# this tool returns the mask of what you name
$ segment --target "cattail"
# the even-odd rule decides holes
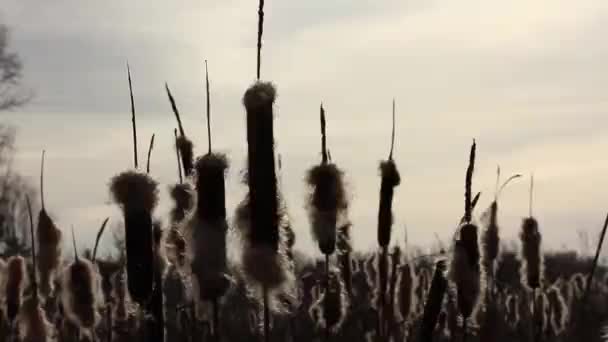
[[[377,260],[376,253],[372,253],[368,258],[367,257],[364,263],[364,271],[367,283],[370,288],[375,288],[376,286],[378,274],[377,265],[376,258]]]
[[[126,321],[128,317],[128,301],[127,284],[126,273],[124,269],[121,269],[114,275],[113,280],[113,284],[114,310],[113,316],[115,320],[120,321]]]
[[[10,323],[13,323],[19,311],[22,301],[22,297],[25,286],[26,278],[26,264],[24,259],[20,256],[13,256],[8,259],[7,266],[7,270],[6,293],[5,297],[7,310],[6,311],[7,317]]]
[[[198,159],[195,165],[195,172],[197,199],[194,210],[185,225],[186,232],[187,254],[191,269],[195,291],[194,295],[198,302],[205,301],[213,301],[223,296],[229,285],[229,279],[227,275],[226,254],[226,233],[228,229],[226,218],[224,177],[228,164],[225,156],[218,154],[208,154]]]
[[[192,174],[194,160],[193,145],[192,141],[188,139],[185,133],[177,106],[169,88],[167,83],[165,83],[165,87],[167,94],[172,110],[175,114],[180,132],[180,136],[176,139],[176,146],[180,154],[185,176],[188,177]]]
[[[174,206],[170,212],[170,220],[173,225],[177,224],[181,222],[186,216],[188,212],[192,209],[194,202],[192,190],[189,184],[185,183],[180,184],[176,184],[170,188],[170,195],[174,202]]]
[[[519,323],[520,318],[519,311],[520,313],[519,304],[519,300],[517,294],[509,294],[506,298],[505,303],[505,307],[506,315],[505,320],[511,328],[515,328]]]
[[[101,238],[109,221],[109,217],[107,217],[102,223],[101,227],[98,231],[95,242],[94,247],[92,254],[92,262],[96,264],[96,260],[98,248]]]
[[[31,295],[24,300],[19,312],[18,318],[20,329],[20,342],[46,342],[51,341],[51,325],[47,319],[44,311],[40,305],[40,302],[37,296]]]
[[[536,333],[539,335],[546,333],[549,326],[550,320],[550,308],[548,299],[545,293],[541,291],[536,291],[534,295],[534,299],[533,304],[534,308],[533,312],[534,314],[533,318],[536,326]]]
[[[98,291],[98,285],[97,276],[93,265],[86,259],[79,257],[76,248],[75,238],[73,242],[74,245],[75,259],[64,271],[62,288],[62,303],[68,319],[82,329],[90,330],[94,328],[99,318],[96,309],[98,301],[97,295]]]
[[[389,245],[391,237],[391,233],[393,221],[392,204],[393,202],[394,188],[400,184],[400,176],[395,163],[393,160],[393,153],[395,133],[395,103],[393,99],[393,126],[390,153],[388,159],[380,163],[381,180],[380,195],[378,218],[378,243],[380,247],[385,248]]]
[[[460,239],[455,242],[454,246],[452,262],[450,270],[450,277],[455,284],[457,289],[457,300],[459,309],[461,314],[465,320],[470,318],[477,306],[481,287],[481,272],[479,262],[479,250],[477,240],[477,227],[472,224],[466,224],[460,228]]]
[[[273,84],[258,82],[246,91],[243,100],[247,113],[248,165],[249,203],[251,224],[249,238],[251,246],[257,249],[263,247],[272,254],[277,253],[279,242],[279,206],[274,155],[273,109],[276,93]]]
[[[414,294],[414,290],[416,287],[416,277],[409,262],[408,262],[400,266],[397,283],[397,299],[396,304],[401,321],[408,321],[412,315],[413,310],[416,306],[416,298]]]
[[[433,342],[433,332],[437,323],[438,318],[440,314],[444,297],[446,292],[448,283],[445,276],[446,266],[445,260],[438,260],[435,265],[435,269],[428,297],[426,301],[421,327],[419,332],[420,336],[419,341],[426,342]]]
[[[521,256],[523,263],[521,270],[522,283],[528,288],[534,290],[538,289],[541,285],[543,273],[543,257],[541,253],[541,236],[537,220],[532,215],[533,176],[531,179],[530,192],[530,216],[524,219],[522,225],[522,229],[520,233],[520,238],[522,242]]]
[[[40,181],[40,185],[41,203],[42,207],[39,213],[37,231],[37,240],[39,257],[37,261],[37,270],[40,283],[40,291],[43,297],[47,298],[53,291],[54,277],[60,262],[61,256],[61,242],[62,234],[53,221],[46,212],[44,197],[44,161],[45,153],[43,150],[42,155]]]
[[[326,146],[325,119],[325,111],[321,105],[322,156],[323,156],[321,163],[313,167],[308,171],[306,180],[310,190],[307,207],[309,218],[311,222],[313,237],[317,242],[322,253],[326,255],[331,255],[335,251],[336,237],[336,228],[339,220],[346,217],[346,212],[348,208],[348,204],[345,187],[343,179],[343,173],[335,164],[328,162]]]
[[[154,262],[153,241],[152,212],[158,203],[158,196],[157,183],[147,175],[136,171],[126,171],[112,178],[110,188],[115,202],[119,204],[123,212],[125,223],[125,235],[127,258],[128,288],[132,299],[138,303],[143,305],[152,293],[154,273],[152,266]]]
[[[558,336],[565,332],[569,318],[569,311],[566,302],[561,294],[560,289],[555,286],[551,286],[547,291],[547,297],[551,313],[550,317],[550,321],[552,329],[555,335]]]
[[[570,282],[573,292],[575,298],[580,299],[582,298],[587,284],[587,280],[585,276],[580,273],[576,273],[571,276],[570,281]]]
[[[476,225],[472,223],[472,206],[471,193],[472,179],[475,161],[476,145],[474,140],[471,148],[468,167],[466,172],[465,187],[465,222],[459,229],[459,237],[454,243],[452,263],[450,269],[450,277],[456,286],[457,292],[457,301],[459,310],[464,319],[463,334],[466,335],[466,321],[473,313],[477,306],[481,287],[480,253],[478,243],[478,229]]]
[[[483,257],[482,262],[486,274],[490,279],[494,278],[495,267],[499,254],[500,241],[499,232],[499,226],[497,221],[498,211],[498,199],[503,189],[514,179],[521,177],[519,174],[514,175],[509,178],[499,187],[500,177],[500,166],[497,169],[497,176],[494,200],[490,205],[490,206],[482,215],[482,221],[484,221],[484,230],[482,236]]]
[[[353,273],[352,260],[351,255],[352,251],[351,238],[350,233],[351,223],[347,223],[339,227],[337,233],[337,239],[338,261],[340,272],[346,293],[351,297],[353,293],[353,285],[352,281]]]
[[[349,301],[340,276],[334,271],[330,271],[329,280],[329,284],[322,293],[313,307],[317,307],[321,314],[317,318],[317,323],[321,329],[327,329],[334,334],[338,332],[344,321],[349,305]]]

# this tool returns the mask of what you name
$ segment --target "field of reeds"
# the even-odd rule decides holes
[[[138,151],[137,114],[133,92],[136,80],[127,64],[127,79],[130,96],[130,120],[133,135],[125,138],[125,146],[133,146],[133,167],[118,171],[109,181],[109,194],[121,212],[119,256],[98,256],[99,241],[107,229],[109,218],[103,220],[92,250],[79,250],[78,234],[58,228],[46,210],[44,191],[44,154],[42,150],[39,186],[40,210],[34,215],[31,194],[20,195],[27,217],[28,244],[0,259],[0,342],[152,341],[191,342],[199,341],[305,341],[425,342],[442,341],[602,341],[603,327],[608,324],[608,273],[598,262],[608,221],[606,217],[594,259],[568,251],[544,253],[542,219],[534,216],[534,178],[517,174],[503,178],[498,167],[493,200],[488,208],[478,208],[479,192],[474,192],[476,141],[463,156],[463,217],[455,217],[454,233],[449,246],[440,246],[429,254],[420,253],[413,241],[394,241],[392,200],[401,180],[395,149],[395,106],[393,102],[392,135],[387,141],[387,157],[378,164],[377,251],[364,253],[352,249],[351,234],[359,228],[349,220],[349,188],[344,176],[349,172],[333,161],[327,142],[327,120],[323,106],[319,106],[319,160],[313,161],[304,178],[309,192],[299,205],[307,209],[311,234],[323,258],[314,260],[294,249],[295,238],[281,184],[281,158],[275,151],[273,124],[277,85],[260,80],[264,0],[259,1],[256,82],[243,92],[248,158],[241,182],[249,190],[232,214],[226,211],[226,178],[230,160],[213,149],[210,79],[206,76],[208,147],[196,152],[181,119],[177,100],[166,83],[165,91],[178,127],[174,130],[175,158],[163,162],[176,164],[176,178],[169,191],[174,204],[167,220],[155,214],[160,191],[150,166],[154,145],[154,134],[144,155]],[[519,248],[508,248],[500,233],[500,195],[513,182],[529,182],[529,211],[522,214]]]

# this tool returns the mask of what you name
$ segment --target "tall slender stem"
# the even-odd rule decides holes
[[[325,285],[324,306],[324,310],[323,310],[327,315],[327,311],[329,308],[329,254],[325,254]],[[328,342],[330,338],[330,330],[328,322],[326,320],[325,327],[325,342]]]
[[[257,80],[261,79],[260,78],[261,72],[261,60],[262,38],[263,33],[264,13],[264,0],[259,0],[258,17],[258,26],[257,49]]]
[[[590,273],[587,280],[586,287],[583,298],[583,305],[586,305],[586,301],[592,284],[593,279],[598,262],[601,250],[605,236],[608,225],[608,216],[607,214],[598,244]]]
[[[208,71],[208,67],[207,60],[205,60],[206,83],[206,110],[207,120],[208,142],[208,152],[210,155],[212,150],[211,139],[211,124],[210,119],[211,121],[210,102],[210,89]]]
[[[177,148],[177,137],[178,139],[177,133],[177,129],[174,129],[175,142],[176,150],[177,162],[179,181],[181,185],[183,182],[182,170],[181,161],[180,155],[179,148]]]
[[[269,319],[270,321],[269,306],[269,297],[268,290],[266,286],[267,285],[263,285],[263,296],[264,324],[264,340],[265,342],[269,342],[270,340],[270,324]]]
[[[128,79],[129,88],[130,96],[131,109],[132,119],[132,132],[133,136],[134,156],[134,166],[137,170],[138,166],[138,162],[137,141],[137,131],[136,126],[135,109],[133,93],[132,88],[132,83],[130,69],[128,62],[127,61]]]

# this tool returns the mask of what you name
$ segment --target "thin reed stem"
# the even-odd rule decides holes
[[[533,217],[533,199],[534,181],[534,175],[532,174],[531,176],[529,194],[529,217]]]
[[[266,285],[262,285],[263,289],[263,308],[264,314],[263,312],[264,318],[264,340],[265,342],[269,342],[270,340],[270,325],[269,318],[270,320],[269,305],[269,296],[268,289]]]
[[[324,311],[326,314],[329,307],[329,258],[330,254],[325,254],[325,286],[324,307]],[[326,319],[325,326],[325,342],[328,342],[330,338],[330,331],[329,324]]]
[[[155,134],[152,134],[149,146],[147,157],[147,166],[146,171],[149,175],[150,171],[150,167],[151,155],[154,145]]]
[[[263,34],[264,14],[264,0],[259,0],[258,17],[258,25],[257,48],[257,80],[261,79],[260,78],[261,72],[261,60],[262,38]]]
[[[603,243],[608,225],[608,215],[607,215],[602,229],[595,256],[593,261],[591,270],[587,280],[586,286],[583,298],[583,306],[585,306],[591,287],[593,279],[597,266]]]
[[[322,147],[321,145],[322,153],[322,164],[326,164],[328,161],[328,156],[326,140],[326,124],[325,111],[323,106],[321,103],[320,110],[320,119],[321,127]]]
[[[40,181],[40,190],[41,204],[42,210],[45,210],[44,191],[44,172],[45,154],[45,150],[42,151],[41,162]]]
[[[395,120],[395,99],[393,99],[392,104],[392,125],[391,144],[390,151],[388,159],[390,161],[394,160],[393,159],[394,146],[395,136],[395,125],[396,127]]]
[[[138,167],[138,163],[137,140],[137,133],[136,124],[135,109],[133,93],[132,88],[132,83],[129,63],[127,61],[128,81],[130,96],[131,109],[132,119],[132,132],[133,136],[134,156],[134,166],[136,170]]]
[[[177,164],[179,180],[179,183],[182,184],[183,182],[182,170],[181,161],[180,155],[179,148],[177,148],[177,140],[178,138],[177,133],[177,129],[174,129],[175,143],[176,148]]]
[[[211,121],[210,123],[211,118],[210,113],[211,115],[210,108],[210,89],[208,71],[208,64],[206,59],[205,62],[206,84],[206,112],[207,120],[208,142],[208,152],[210,155],[212,150],[211,139]]]

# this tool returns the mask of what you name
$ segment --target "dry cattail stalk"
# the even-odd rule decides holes
[[[550,286],[547,291],[547,297],[551,313],[550,317],[550,321],[552,329],[555,335],[558,336],[566,331],[567,325],[569,318],[569,311],[566,302],[563,297],[559,288],[555,286]]]
[[[12,325],[19,311],[22,301],[22,297],[25,286],[26,278],[26,264],[24,258],[20,256],[13,256],[8,259],[7,266],[7,270],[6,293],[5,297],[6,303],[6,313],[8,320]]]
[[[348,311],[349,303],[348,297],[345,291],[344,286],[338,273],[334,271],[330,271],[328,279],[329,279],[329,284],[324,289],[314,306],[320,313],[317,318],[317,323],[321,329],[327,329],[334,334],[339,331]]]
[[[124,269],[122,269],[116,273],[113,278],[113,289],[114,307],[113,318],[118,321],[126,321],[128,318],[128,299],[127,284],[126,273]]]
[[[147,156],[146,173],[150,173],[151,156],[152,152],[154,146],[155,134],[152,134],[150,142]]]
[[[307,204],[307,209],[313,233],[313,237],[317,242],[322,253],[326,255],[331,255],[335,251],[336,235],[336,228],[340,220],[346,218],[348,204],[345,187],[343,179],[343,173],[335,164],[328,162],[326,144],[326,130],[325,111],[322,105],[320,111],[321,124],[322,146],[322,160],[320,164],[313,167],[308,171],[306,179],[307,183],[310,188],[310,192]]]
[[[94,247],[92,254],[92,262],[95,263],[96,261],[97,254],[98,248],[99,243],[109,220],[108,216],[102,223],[101,227],[98,231],[95,242]]]
[[[134,168],[138,170],[138,159],[137,138],[136,120],[135,111],[135,107],[132,87],[132,83],[130,69],[128,62],[127,61],[128,80],[130,99],[132,119],[132,132],[133,136],[134,158]]]
[[[380,163],[381,178],[380,197],[378,217],[378,243],[380,247],[385,248],[389,245],[391,237],[391,233],[393,221],[392,204],[393,202],[394,188],[400,184],[400,175],[393,159],[393,155],[395,132],[395,103],[393,99],[393,126],[390,152],[387,160]]]
[[[417,286],[416,277],[410,263],[406,261],[406,263],[400,266],[397,283],[397,301],[396,301],[398,316],[401,321],[409,321],[414,309],[416,306],[416,298],[414,294],[414,290]]]
[[[476,225],[472,223],[472,205],[471,194],[472,178],[474,170],[476,147],[474,140],[471,148],[465,181],[465,222],[459,229],[459,238],[454,242],[452,263],[450,269],[450,278],[456,286],[458,307],[464,321],[462,334],[466,336],[466,327],[467,321],[476,309],[481,289],[480,253],[478,243],[478,229]]]
[[[424,312],[422,319],[421,327],[419,332],[420,336],[419,341],[426,342],[433,342],[433,332],[437,323],[438,318],[440,314],[444,297],[447,289],[448,283],[445,276],[446,264],[445,260],[438,260],[435,265],[435,269],[428,297],[426,301]]]
[[[194,210],[185,222],[185,234],[187,257],[195,291],[194,295],[198,305],[202,305],[202,301],[214,301],[223,296],[229,286],[230,282],[227,273],[226,248],[226,234],[228,227],[226,220],[225,195],[225,184],[224,177],[228,164],[224,155],[211,153],[199,158],[195,164],[195,186],[197,194],[197,199]]]
[[[353,291],[353,285],[352,281],[353,273],[352,260],[351,256],[352,250],[352,246],[350,233],[351,223],[347,223],[339,227],[337,233],[337,240],[338,262],[341,276],[344,283],[345,290],[349,297],[352,297]]]
[[[80,258],[77,252],[75,238],[73,240],[75,259],[65,270],[63,275],[62,294],[62,302],[67,318],[81,329],[91,331],[97,323],[99,318],[96,308],[98,304],[98,282],[94,267],[87,259]]]
[[[506,296],[505,305],[505,314],[506,312],[505,320],[509,326],[513,329],[519,324],[520,317],[519,312],[520,312],[519,305],[519,297],[515,294],[510,294]]]
[[[45,299],[53,293],[53,288],[55,273],[59,265],[61,257],[61,242],[62,234],[53,221],[46,212],[44,197],[44,163],[45,153],[43,150],[42,154],[40,179],[41,209],[38,216],[37,235],[37,240],[39,255],[37,266],[37,271],[40,283],[40,292]]]
[[[37,296],[31,295],[24,300],[19,312],[18,318],[20,334],[20,342],[45,342],[52,341],[52,326],[47,319],[44,311],[40,305],[40,302]]]
[[[273,107],[276,96],[276,90],[272,84],[258,81],[245,92],[243,103],[246,109],[247,125],[248,159],[247,179],[249,187],[248,198],[241,203],[237,209],[236,221],[244,237],[244,248],[242,252],[242,264],[247,276],[262,287],[262,293],[264,320],[264,338],[268,342],[270,331],[270,292],[280,287],[289,276],[289,271],[286,266],[288,260],[286,255],[285,244],[280,242],[280,225],[286,221],[280,211],[279,196],[275,166],[274,144]]]
[[[540,288],[543,274],[543,257],[541,251],[541,235],[539,229],[537,220],[532,216],[532,200],[534,180],[532,176],[530,187],[530,216],[524,219],[522,225],[522,229],[520,233],[520,238],[522,242],[521,257],[523,264],[521,271],[522,284],[523,284],[529,289],[535,290]]]
[[[583,274],[579,273],[576,273],[571,276],[570,281],[574,296],[576,299],[580,299],[583,297],[584,291],[587,285],[587,280]]]
[[[510,177],[499,187],[500,177],[500,166],[497,169],[497,176],[494,200],[486,211],[482,215],[482,221],[484,221],[484,230],[482,235],[483,257],[482,262],[485,273],[491,281],[494,279],[495,267],[499,254],[500,241],[498,219],[498,199],[503,189],[514,179],[521,177],[521,175],[517,174]],[[493,284],[490,284],[489,289],[492,289]]]
[[[115,202],[119,204],[123,212],[125,223],[125,235],[127,258],[128,288],[132,299],[138,303],[143,305],[151,294],[153,287],[153,268],[149,266],[154,263],[153,242],[152,212],[158,203],[158,194],[157,183],[146,174],[133,171],[127,171],[112,177],[110,189]]]
[[[189,177],[192,173],[193,169],[194,158],[193,147],[192,141],[188,139],[186,135],[183,127],[178,109],[175,101],[172,95],[167,83],[165,83],[165,87],[172,110],[176,117],[180,134],[176,141],[176,146],[180,154],[185,177]]]

